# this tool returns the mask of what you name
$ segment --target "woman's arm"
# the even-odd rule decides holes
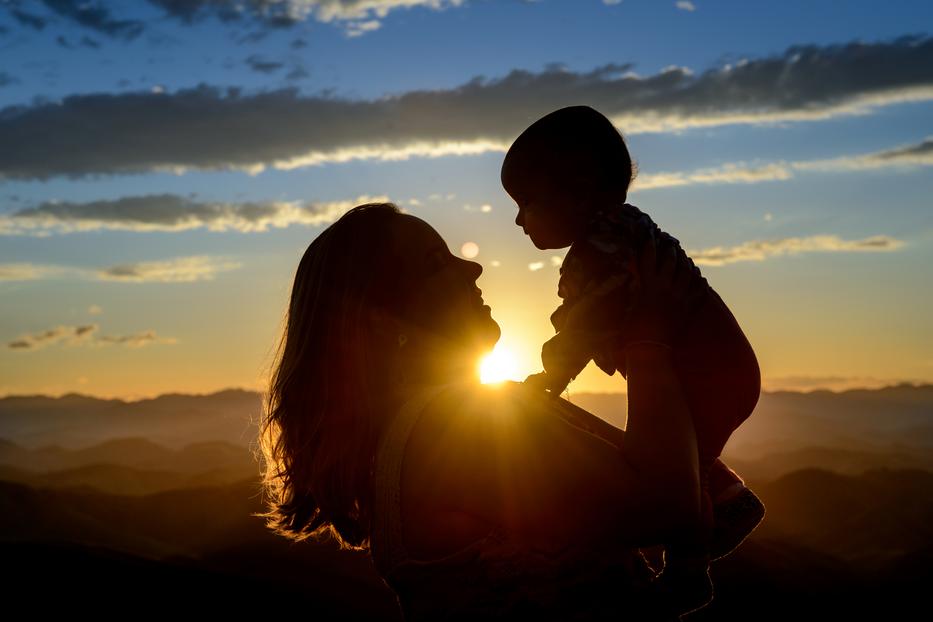
[[[688,477],[674,490],[666,490],[670,468],[657,468],[658,459],[647,450],[630,455],[609,442],[574,425],[556,413],[553,398],[541,392],[532,392],[519,386],[499,389],[480,386],[465,392],[453,390],[444,394],[426,408],[411,438],[405,469],[411,469],[410,481],[419,489],[418,496],[434,507],[453,508],[507,528],[510,533],[537,549],[556,550],[572,545],[644,547],[669,541],[694,520],[683,510],[693,482]],[[657,425],[645,426],[638,440],[661,446],[665,445],[657,436],[692,434],[692,424],[685,412],[679,412],[676,402],[663,399],[632,404],[643,418],[657,417]],[[669,365],[646,359],[640,368],[663,376],[670,374]],[[668,461],[680,465],[691,458],[667,456]],[[676,379],[671,377],[655,386],[670,389]],[[686,422],[688,431],[674,430]]]
[[[684,519],[687,524],[696,523],[700,514],[700,488],[697,440],[692,420],[680,382],[674,368],[672,351],[667,348],[647,343],[629,347],[626,351],[626,361],[628,372],[628,416],[622,444],[623,454],[645,482],[650,482],[652,488],[645,492],[650,497],[658,496],[658,503],[664,503]]]

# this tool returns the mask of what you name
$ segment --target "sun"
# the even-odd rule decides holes
[[[510,350],[497,343],[492,352],[481,359],[479,367],[480,382],[486,384],[496,383],[512,379],[516,379],[517,369],[515,358]]]

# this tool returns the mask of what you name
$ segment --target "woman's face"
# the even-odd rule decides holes
[[[477,351],[477,355],[492,349],[501,335],[500,326],[492,319],[489,306],[485,305],[476,282],[483,269],[479,263],[462,259],[452,254],[443,238],[426,222],[414,216],[403,214],[392,223],[396,257],[401,258],[400,279],[407,291],[402,312],[406,320],[418,325],[437,336],[450,340],[453,346]]]

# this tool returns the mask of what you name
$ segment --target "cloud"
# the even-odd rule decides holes
[[[83,27],[115,39],[132,40],[139,36],[144,30],[144,23],[138,20],[118,19],[113,17],[105,2],[88,0],[42,0],[41,4],[49,14],[42,15],[31,12],[39,6],[36,2],[25,3],[20,0],[7,0],[0,7],[6,9],[18,23],[24,26],[40,31],[57,16]],[[24,5],[30,7],[30,13],[23,10]]]
[[[246,0],[242,2],[232,3],[221,0],[149,0],[150,3],[163,9],[166,14],[188,24],[213,16],[227,22],[246,20],[258,22],[271,27],[289,27],[309,19],[327,23],[334,22],[345,24],[349,32],[356,30],[359,34],[379,27],[378,19],[385,18],[391,11],[421,7],[438,10],[465,5],[464,0]]]
[[[245,61],[248,67],[254,71],[261,73],[270,74],[282,69],[286,64],[282,62],[266,60],[257,55],[251,55]]]
[[[365,20],[367,21],[355,22],[348,26],[346,33],[348,37],[358,37],[368,32],[372,32],[379,29],[381,27],[381,23],[377,20]]]
[[[17,83],[19,81],[9,74],[4,72],[0,71],[0,88]]]
[[[22,262],[20,263],[12,263],[0,264],[0,282],[7,281],[23,281],[36,280],[58,275],[68,269],[58,266],[40,265]]]
[[[116,265],[97,271],[98,278],[102,280],[132,282],[191,282],[203,280],[213,280],[218,272],[232,270],[241,267],[240,263],[224,259],[205,256],[180,257],[169,261],[140,262]]]
[[[91,315],[99,315],[103,313],[103,309],[99,305],[93,304],[87,308],[87,313]]]
[[[93,347],[112,345],[121,345],[136,348],[158,343],[167,344],[174,344],[179,341],[175,338],[169,338],[159,337],[154,330],[143,331],[135,334],[125,335],[101,335],[97,334],[99,327],[96,323],[88,325],[59,325],[41,332],[22,335],[15,340],[7,343],[7,349],[19,351],[35,351],[59,343],[72,347],[80,346]]]
[[[933,166],[933,137],[928,137],[920,143],[902,146],[882,151],[861,155],[819,160],[797,162],[793,164],[794,168],[800,170],[831,171],[847,171],[888,168],[911,168],[927,166]]]
[[[0,264],[0,281],[28,281],[52,278],[74,278],[103,281],[136,282],[190,282],[214,279],[217,273],[239,268],[242,264],[223,257],[191,256],[162,261],[129,263],[100,268],[88,268],[68,266],[21,263]]]
[[[675,2],[676,9],[677,8],[684,11],[691,12],[695,12],[696,8],[695,4],[689,0],[679,0]]]
[[[883,235],[879,235],[859,240],[844,240],[835,235],[815,235],[807,237],[797,237],[769,240],[753,240],[731,247],[718,246],[700,250],[693,250],[686,252],[697,265],[719,266],[742,261],[762,261],[776,256],[791,255],[807,252],[849,252],[894,251],[903,247],[905,242]]]
[[[894,169],[912,169],[920,167],[933,166],[933,137],[928,137],[919,143],[901,146],[877,152],[825,159],[770,163],[761,165],[751,165],[744,163],[728,163],[716,168],[707,168],[689,172],[666,172],[638,175],[632,186],[633,191],[700,184],[722,184],[755,183],[795,178],[795,172],[849,172],[863,170]]]
[[[40,16],[23,11],[19,9],[20,3],[14,0],[13,2],[8,2],[4,5],[15,20],[22,25],[37,30],[43,30],[47,24],[48,20]]]
[[[294,224],[314,226],[333,222],[354,206],[371,202],[388,202],[387,196],[361,196],[356,199],[327,202],[298,202],[278,201],[233,203],[198,201],[171,194],[126,197],[82,203],[60,202],[48,202],[0,215],[0,235],[30,235],[36,237],[47,237],[53,234],[107,230],[124,230],[141,232],[158,231],[174,232],[202,228],[215,232],[234,231],[245,233],[265,232],[272,228],[285,228]]]
[[[328,95],[304,96],[295,88],[249,94],[204,85],[171,93],[131,93],[79,95],[0,110],[0,144],[17,144],[19,149],[0,152],[0,179],[46,179],[51,177],[169,171],[238,169],[256,173],[269,166],[284,169],[362,159],[390,160],[503,151],[531,120],[562,106],[586,102],[605,113],[626,133],[675,130],[724,124],[804,121],[867,113],[879,107],[910,101],[933,100],[933,38],[911,37],[883,43],[791,47],[785,54],[714,69],[697,76],[685,68],[672,67],[647,78],[629,75],[630,65],[607,65],[582,74],[552,66],[540,73],[515,70],[499,80],[476,78],[457,88],[415,91],[371,100],[349,100]]]
[[[659,188],[698,184],[714,184],[755,183],[763,181],[784,180],[791,178],[794,173],[784,164],[769,164],[761,166],[748,166],[742,163],[729,163],[717,168],[700,169],[692,172],[666,172],[642,175],[637,176],[633,184],[632,190],[647,190]]]

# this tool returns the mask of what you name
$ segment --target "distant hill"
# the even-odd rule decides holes
[[[0,481],[0,555],[17,570],[5,585],[8,591],[37,602],[39,610],[74,611],[115,607],[115,603],[151,603],[159,611],[185,605],[199,611],[241,611],[274,597],[281,608],[310,607],[316,616],[398,621],[394,597],[376,573],[367,554],[339,551],[331,541],[293,543],[271,533],[252,513],[263,509],[254,480],[136,497],[69,490],[36,490],[20,484]],[[933,578],[933,472],[879,470],[849,477],[812,468],[792,472],[770,483],[752,482],[767,506],[765,521],[736,552],[712,566],[717,596],[710,606],[683,619],[693,622],[864,617],[879,619],[910,619],[907,614],[924,605],[925,589]],[[105,590],[106,602],[90,604],[84,596]],[[43,598],[46,589],[55,589],[56,599]]]
[[[136,401],[104,400],[73,394],[57,398],[38,396],[13,396],[0,399],[0,465],[14,468],[2,471],[7,479],[38,485],[86,485],[113,492],[140,494],[200,483],[223,483],[256,473],[256,437],[261,410],[260,393],[230,389],[209,395],[167,394],[154,399]],[[763,392],[756,410],[732,437],[722,456],[744,477],[765,481],[803,467],[816,467],[856,475],[870,469],[933,469],[933,385],[901,385],[877,389],[861,389],[839,392]],[[572,393],[569,400],[620,427],[625,426],[626,395],[622,393]],[[128,470],[85,470],[94,465],[109,465],[147,471],[166,471],[161,476],[142,475]],[[36,477],[29,474],[60,472],[60,476]]]
[[[256,428],[262,409],[260,394],[252,391],[232,389],[206,395],[167,394],[151,399],[137,401],[107,400],[73,394],[55,398],[43,396],[11,396],[0,398],[0,437],[30,448],[52,445],[75,449],[114,439],[140,437],[170,448],[179,448],[198,441],[223,441],[247,447],[255,440]],[[803,393],[787,391],[763,392],[756,410],[734,436],[731,443],[737,446],[764,447],[772,451],[793,446],[805,445],[889,449],[892,442],[933,448],[933,384],[916,385],[903,384],[877,389],[855,389],[838,393],[822,390]],[[569,400],[620,427],[624,427],[626,412],[626,394],[621,393],[572,393]]]
[[[903,384],[879,389],[856,389],[837,393],[823,390],[804,393],[787,391],[763,392],[755,410],[733,435],[726,447],[723,457],[744,463],[761,475],[777,476],[793,464],[826,467],[852,472],[881,466],[893,468],[905,467],[930,468],[933,452],[933,384],[916,385]],[[571,395],[571,401],[619,427],[625,426],[626,399],[624,394],[598,394],[580,393]]]
[[[145,439],[131,438],[105,441],[91,447],[74,450],[51,446],[35,449],[27,449],[8,441],[0,442],[0,479],[27,484],[35,488],[91,488],[110,493],[136,495],[209,485],[222,485],[257,476],[260,472],[260,464],[250,451],[244,447],[224,442],[201,442],[188,445],[178,450],[168,449]]]
[[[162,446],[177,449],[196,442],[221,441],[245,447],[256,441],[257,426],[262,411],[260,394],[253,391],[231,389],[207,395],[164,394],[155,398],[136,401],[108,400],[74,394],[55,398],[44,396],[8,396],[0,399],[0,437],[32,449],[52,444],[73,450],[97,444],[107,440],[138,437],[148,439]]]

